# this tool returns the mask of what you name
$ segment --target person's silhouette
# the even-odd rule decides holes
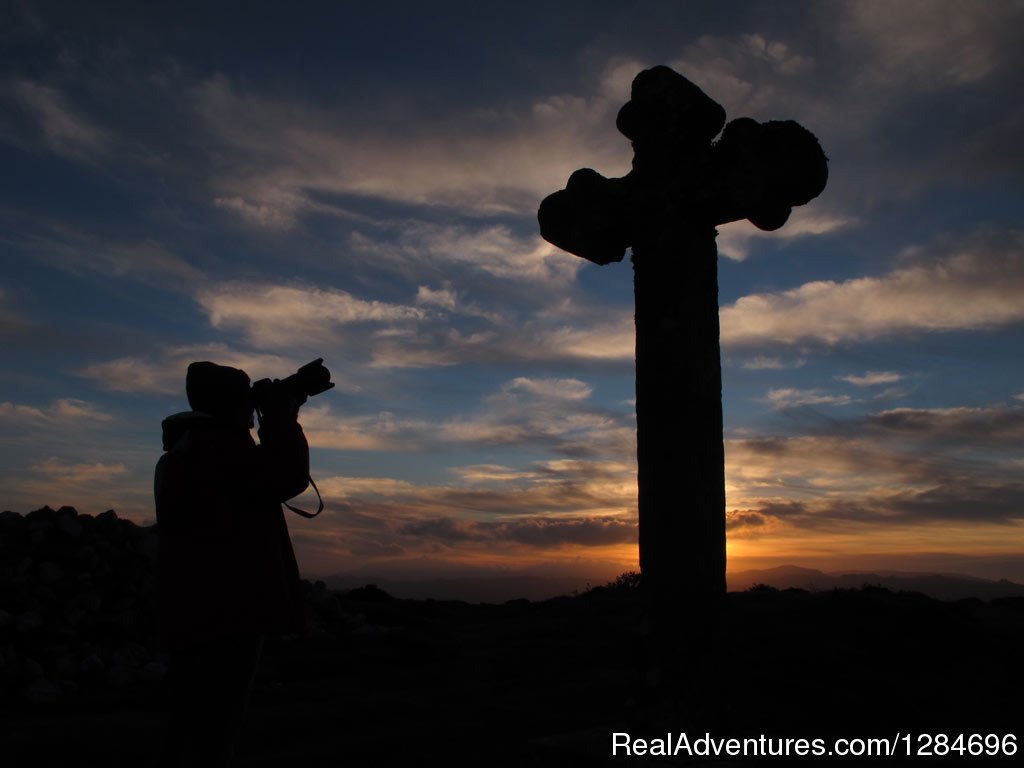
[[[279,386],[260,399],[259,445],[251,437],[255,404],[248,375],[240,370],[202,361],[189,365],[185,389],[191,410],[163,420],[163,454],[155,469],[155,493],[159,540],[159,595],[162,636],[169,655],[168,688],[168,725],[160,764],[168,766],[226,766],[231,760],[266,634],[301,630],[304,618],[299,573],[280,503],[304,491],[309,482],[309,449],[296,415],[305,398]]]

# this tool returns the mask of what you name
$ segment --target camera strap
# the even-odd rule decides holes
[[[310,475],[309,480],[310,484],[316,493],[318,498],[319,505],[317,511],[313,513],[308,512],[293,506],[284,501],[284,505],[291,511],[306,519],[311,519],[316,517],[324,510],[324,504],[317,486]]]

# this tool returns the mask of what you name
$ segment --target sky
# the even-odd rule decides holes
[[[326,510],[317,520],[288,519],[303,575],[353,573],[404,576],[568,575],[593,584],[637,567],[632,275],[628,260],[598,268],[541,240],[536,206],[581,166],[619,177],[630,170],[631,148],[614,123],[636,73],[657,63],[672,66],[724,106],[729,118],[795,119],[816,134],[830,160],[828,188],[774,234],[741,222],[721,226],[718,235],[729,570],[792,564],[831,570],[947,571],[1024,581],[1024,211],[1023,2],[530,2],[149,4],[21,2],[4,4],[0,22],[0,507],[20,512],[68,504],[93,515],[109,508],[140,523],[153,522],[152,482],[164,416],[187,409],[183,379],[188,362],[203,359],[244,368],[252,378],[281,377],[322,356],[338,387],[307,402],[300,413]]]

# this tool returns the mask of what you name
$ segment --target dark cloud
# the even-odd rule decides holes
[[[1024,484],[1008,480],[1002,483],[986,482],[968,477],[961,479],[943,482],[934,487],[881,500],[881,511],[887,518],[891,512],[906,519],[926,521],[944,520],[972,522],[1006,523],[1024,521]]]
[[[876,527],[952,522],[967,525],[1004,525],[1024,519],[1024,485],[1019,478],[1020,447],[1024,442],[1024,406],[1000,403],[985,407],[901,408],[847,418],[803,422],[804,435],[771,436],[729,441],[728,450],[733,483],[744,489],[742,507],[731,514],[731,528],[751,531],[772,521],[804,529],[849,529],[850,524]]]
[[[851,523],[878,527],[949,522],[968,524],[981,523],[1003,525],[1024,521],[1024,484],[1013,482],[987,483],[966,477],[958,480],[942,480],[930,487],[893,493],[880,488],[876,490],[850,492],[847,498],[783,502],[767,500],[751,508],[730,512],[726,526],[736,530],[763,526],[774,519],[800,529],[821,530],[846,527]]]
[[[761,516],[783,519],[797,519],[808,514],[808,506],[805,502],[793,501],[782,502],[776,501],[764,503],[757,511]]]
[[[406,554],[406,550],[396,544],[388,542],[383,542],[360,540],[351,544],[347,547],[347,551],[352,555],[359,557],[378,558],[385,557],[398,557]]]
[[[921,409],[904,408],[887,411],[867,417],[864,423],[867,428],[879,434],[887,433],[902,437],[927,441],[934,446],[936,442],[991,446],[995,444],[1019,446],[1024,444],[1024,407],[998,405],[986,408]]]
[[[404,536],[433,538],[441,540],[449,544],[468,541],[479,541],[485,538],[482,534],[477,523],[470,521],[451,518],[438,518],[434,519],[410,521],[401,526],[399,533]]]
[[[726,520],[726,527],[727,531],[734,531],[745,528],[758,528],[763,527],[766,523],[766,515],[760,510],[735,510],[727,513]]]
[[[449,518],[411,521],[399,528],[400,535],[436,539],[448,545],[453,545],[468,541],[497,543],[504,542],[513,542],[537,548],[559,547],[564,545],[607,546],[616,544],[635,543],[637,539],[637,523],[607,518],[577,518],[569,519],[529,518],[506,522],[483,522]]]
[[[500,524],[495,528],[494,535],[501,539],[508,539],[536,547],[548,547],[572,544],[587,546],[604,546],[618,544],[635,543],[637,539],[637,523],[611,519],[591,519],[560,520],[542,519],[524,520]]]
[[[990,123],[979,127],[966,141],[966,158],[972,166],[982,171],[994,174],[1019,176],[1024,168],[1024,143],[1019,139],[1024,133],[1024,109],[1019,109],[1011,114],[998,116]],[[1017,99],[1007,93],[1007,100],[1011,103]]]

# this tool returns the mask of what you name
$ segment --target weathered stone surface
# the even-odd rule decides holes
[[[115,688],[128,696],[160,684],[166,674],[166,657],[157,641],[155,527],[140,527],[110,511],[94,518],[65,507],[57,511],[47,508],[24,515],[8,512],[0,513],[0,706],[28,704],[45,707],[59,699],[62,707],[70,698],[105,695]],[[336,596],[320,584],[315,588],[305,584],[312,626],[351,630],[351,618],[341,615]]]
[[[542,202],[538,214],[541,233],[545,239],[562,249],[600,265],[620,261],[631,241],[628,229],[628,221],[624,207],[625,199],[624,179],[607,179],[592,169],[583,168],[573,173],[568,180],[566,189],[552,194]]]
[[[167,667],[166,663],[159,661],[150,661],[143,666],[140,671],[140,678],[149,683],[159,683],[166,677],[167,671]]]
[[[138,677],[136,671],[122,664],[115,663],[107,672],[106,681],[108,686],[114,689],[122,689],[132,684]]]
[[[25,688],[24,697],[27,703],[36,706],[43,706],[55,704],[63,697],[63,689],[59,684],[48,680],[43,677],[32,682]]]
[[[761,229],[772,230],[781,227],[787,219],[793,207],[805,204],[824,191],[828,176],[827,159],[816,137],[794,121],[772,121],[760,123],[749,118],[740,118],[729,122],[712,151],[714,174],[708,185],[714,190],[715,225],[745,218]]]
[[[6,693],[21,695],[23,701],[42,705],[52,701],[57,689],[65,696],[108,687],[112,683],[133,685],[144,678],[136,673],[144,664],[159,660],[150,649],[156,650],[155,569],[150,547],[156,529],[140,527],[109,512],[96,518],[77,514],[71,506],[56,511],[46,507],[23,516],[10,512],[0,514],[0,650],[5,662],[0,668],[0,700]],[[32,680],[46,680],[30,692],[25,688],[26,676]]]
[[[51,561],[45,561],[37,564],[38,575],[41,582],[47,585],[53,584],[58,581],[63,577],[63,570],[55,563]]]
[[[28,611],[18,616],[15,622],[16,629],[19,634],[30,635],[41,629],[43,625],[43,616],[37,611]]]
[[[22,660],[20,674],[23,680],[30,682],[44,677],[44,671],[42,665],[34,659],[28,658]]]
[[[805,204],[823,191],[828,177],[827,159],[814,135],[792,120],[760,123],[750,118],[738,118],[725,125],[725,111],[690,81],[664,66],[641,72],[634,81],[633,98],[619,111],[618,126],[634,144],[633,170],[623,178],[607,178],[591,168],[578,169],[570,177],[565,188],[546,197],[537,210],[541,236],[558,247],[600,265],[621,260],[628,247],[653,245],[658,239],[656,233],[683,220],[714,226],[745,218],[764,231],[780,228],[788,219],[793,207]]]
[[[102,678],[106,672],[106,665],[97,653],[90,653],[81,660],[79,667],[80,672],[85,678],[97,679]]]
[[[62,514],[58,519],[56,525],[61,532],[73,539],[81,537],[83,530],[83,526],[78,520],[76,515],[72,514]],[[65,509],[72,509],[70,508],[62,508],[62,512]]]
[[[666,66],[656,66],[638,74],[632,83],[631,98],[619,111],[616,122],[617,129],[636,145],[650,143],[687,148],[701,144],[708,144],[721,130],[726,118],[725,110],[688,79]]]

